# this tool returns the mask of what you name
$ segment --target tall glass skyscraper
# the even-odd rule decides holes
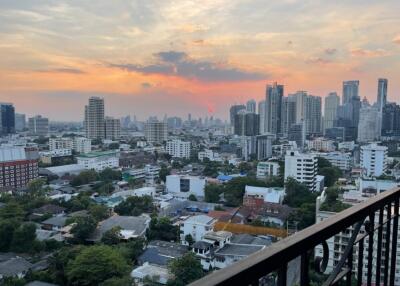
[[[15,109],[12,103],[0,103],[0,134],[5,135],[13,133],[15,133]]]
[[[383,108],[386,104],[387,102],[387,92],[388,80],[386,79],[380,78],[379,80],[378,78],[378,83],[377,102],[377,106],[380,112]]]

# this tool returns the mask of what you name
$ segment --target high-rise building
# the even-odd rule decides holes
[[[87,138],[92,139],[105,139],[105,126],[104,99],[99,97],[90,97],[89,100],[88,105],[85,106],[85,115],[84,126]]]
[[[15,109],[12,103],[0,103],[0,135],[5,135],[13,133],[15,133]]]
[[[105,138],[108,139],[113,140],[117,140],[120,138],[121,134],[121,126],[120,121],[121,120],[110,117],[106,117],[104,122],[105,130]]]
[[[321,103],[321,97],[309,95],[306,97],[305,112],[305,116],[304,120],[305,124],[306,131],[305,129],[306,135],[314,134],[312,135],[320,135],[322,132],[322,116],[321,112],[322,108]]]
[[[230,112],[230,123],[233,128],[235,125],[235,117],[238,113],[239,111],[247,109],[246,108],[246,106],[242,105],[233,105],[232,107],[231,105]]]
[[[305,183],[310,191],[316,191],[316,179],[318,167],[317,166],[317,157],[312,154],[303,154],[296,151],[292,151],[288,150],[286,154],[285,159],[285,163],[284,178],[286,182],[288,178],[292,178],[296,180],[301,183]]]
[[[264,135],[259,135],[256,137],[257,143],[257,160],[264,160],[272,157],[272,144],[276,137],[274,134],[262,134]]]
[[[236,113],[235,119],[234,134],[241,136],[254,136],[259,134],[259,115],[254,113],[247,112],[244,110],[240,110],[237,115]]]
[[[265,106],[266,102],[267,101],[263,100],[258,103],[258,109],[260,130],[259,133],[262,134],[265,132],[266,132],[265,129]]]
[[[359,81],[357,80],[354,80],[350,81],[344,81],[343,84],[343,94],[342,103],[344,104],[350,102],[351,98],[354,97],[359,97]]]
[[[378,78],[378,83],[377,102],[377,106],[380,112],[383,108],[386,105],[387,101],[387,94],[388,80],[386,79],[380,78],[379,80]]]
[[[282,123],[281,125],[282,129],[282,133],[284,136],[288,136],[288,133],[290,129],[293,124],[296,124],[296,96],[292,95],[287,96],[289,97],[284,97],[282,101]]]
[[[0,190],[13,190],[25,187],[32,180],[38,177],[38,160],[39,156],[37,148],[11,147],[0,147]]]
[[[366,106],[360,109],[360,117],[358,127],[358,142],[366,143],[380,139],[381,129],[381,114],[378,108]]]
[[[91,151],[91,139],[90,139],[83,137],[75,137],[73,141],[73,150],[78,153],[83,153],[83,154],[92,152]]]
[[[324,134],[326,129],[335,127],[334,126],[335,121],[337,118],[337,110],[340,104],[340,98],[337,94],[336,92],[331,92],[326,98],[325,96],[324,116]]]
[[[254,113],[256,113],[256,106],[257,104],[255,100],[252,99],[248,101],[247,100],[246,107],[247,112]]]
[[[363,170],[365,176],[370,177],[377,177],[385,174],[387,167],[387,146],[380,146],[375,143],[372,144],[361,146],[360,151],[360,166]]]
[[[48,136],[49,130],[49,119],[41,116],[42,115],[38,115],[34,117],[28,119],[29,134],[39,136]]]
[[[173,141],[168,141],[166,144],[166,150],[168,154],[175,158],[184,158],[188,159],[190,158],[191,148],[191,143],[189,142],[184,141],[180,140],[171,140]]]
[[[306,135],[305,133],[304,122],[300,123],[293,124],[291,125],[288,131],[288,140],[291,141],[295,141],[297,146],[301,149],[304,149],[305,143],[305,139]]]
[[[57,138],[49,138],[49,150],[52,151],[53,151],[61,149],[67,149],[72,150],[73,148],[73,138],[65,137],[59,137]]]
[[[382,110],[382,129],[381,133],[382,137],[396,139],[400,138],[400,106],[395,103],[389,103],[384,106]]]
[[[284,95],[284,85],[278,85],[276,82],[272,85],[267,85],[266,92],[266,99],[265,118],[265,122],[264,124],[266,129],[265,131],[270,133],[277,134],[281,133],[281,125],[282,103],[282,99]]]
[[[25,114],[23,114],[15,113],[15,130],[18,131],[23,131],[26,127],[26,118]]]
[[[146,121],[144,128],[145,132],[145,136],[148,142],[153,143],[163,143],[163,142],[168,140],[168,131],[167,124],[166,122],[152,121],[148,121],[147,123]]]

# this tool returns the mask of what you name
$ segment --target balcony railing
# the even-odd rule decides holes
[[[400,281],[395,280],[396,268],[400,188],[396,188],[382,193],[362,203],[358,204],[307,228],[262,250],[223,269],[218,270],[191,284],[193,286],[226,285],[277,285],[281,286],[288,285],[288,274],[293,276],[293,272],[299,273],[299,278],[295,285],[310,285],[310,272],[312,267],[315,272],[325,273],[329,257],[329,249],[326,241],[336,235],[350,228],[349,240],[340,256],[339,262],[335,265],[332,271],[326,275],[326,280],[320,285],[336,285],[340,283],[344,285],[368,285],[400,285]],[[299,267],[294,270],[292,266],[288,272],[288,263],[299,257]],[[322,245],[323,257],[316,257],[313,253],[317,245]]]

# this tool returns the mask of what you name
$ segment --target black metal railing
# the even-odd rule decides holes
[[[218,270],[191,284],[192,286],[227,285],[276,285],[283,286],[288,285],[287,277],[290,271],[299,271],[299,278],[295,285],[310,285],[310,270],[326,274],[324,282],[317,285],[336,285],[340,283],[348,285],[400,285],[400,281],[395,281],[396,271],[397,245],[400,187],[380,194],[330,217],[272,245],[267,248],[223,269]],[[326,273],[330,252],[326,240],[345,232],[351,235],[338,262],[330,273]],[[289,262],[300,257],[299,270],[288,269]],[[314,248],[322,244],[323,254],[322,258],[313,256]],[[310,263],[312,258],[315,263]]]

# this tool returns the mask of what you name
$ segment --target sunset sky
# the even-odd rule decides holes
[[[98,95],[106,99],[106,114],[115,116],[137,115],[140,120],[150,115],[186,116],[190,112],[194,117],[212,115],[226,119],[230,105],[253,98],[259,101],[265,97],[265,85],[274,81],[284,84],[286,95],[297,90],[307,90],[310,94],[324,96],[331,91],[337,91],[341,95],[342,80],[360,80],[360,96],[375,102],[378,77],[389,78],[388,100],[400,102],[400,0],[345,0],[331,1],[307,0],[204,0],[198,1],[134,0],[0,0],[0,101],[15,103],[16,111],[27,115],[42,114],[53,120],[65,120],[78,121],[83,119],[83,107],[89,96]]]

